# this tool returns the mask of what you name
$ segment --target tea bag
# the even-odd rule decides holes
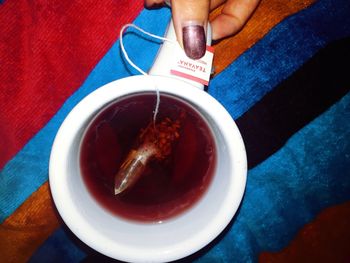
[[[156,104],[153,115],[153,121],[145,129],[140,132],[136,146],[131,150],[122,164],[115,178],[115,195],[119,194],[136,183],[146,168],[148,163],[152,160],[162,161],[168,157],[171,153],[173,144],[179,137],[180,124],[184,114],[182,113],[178,120],[173,120],[166,118],[156,124],[160,101],[160,93],[155,81],[154,86],[157,97]],[[180,47],[176,39],[172,39],[158,36],[150,33],[132,24],[127,24],[120,30],[120,46],[126,60],[131,66],[145,76],[150,76],[131,61],[124,47],[123,40],[123,33],[126,28],[132,27],[149,36],[175,45],[173,49],[177,51],[174,58],[176,59],[171,62],[173,66],[169,72],[175,78],[181,77],[190,81],[195,81],[203,85],[207,85],[210,77],[211,68],[213,56],[213,49],[208,46],[206,54],[202,60],[195,61],[186,57],[185,53]]]
[[[114,192],[116,196],[134,185],[142,175],[147,166],[150,161],[164,161],[171,153],[174,142],[178,140],[180,136],[180,127],[181,121],[184,117],[184,113],[182,113],[179,119],[174,121],[167,117],[158,123],[150,122],[148,126],[144,129],[142,129],[137,139],[136,145],[131,150],[124,161],[115,177],[115,181]]]

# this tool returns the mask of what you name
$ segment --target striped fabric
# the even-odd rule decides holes
[[[296,0],[290,1],[262,0],[252,18],[239,34],[215,44],[216,51],[214,61],[216,72],[207,91],[224,105],[237,122],[246,145],[249,167],[246,193],[237,215],[221,235],[207,247],[185,260],[200,262],[342,262],[350,261],[350,121],[350,2],[346,0]],[[0,226],[0,253],[2,262],[112,262],[80,242],[62,222],[52,202],[48,185],[48,162],[53,139],[66,115],[82,98],[105,83],[137,73],[126,64],[120,52],[118,36],[121,25],[131,22],[154,34],[162,35],[171,16],[169,9],[145,10],[140,0],[70,1],[46,1],[0,0]],[[133,61],[145,70],[150,68],[160,44],[129,33],[125,38],[125,44]],[[212,12],[211,19],[220,12],[220,8]]]

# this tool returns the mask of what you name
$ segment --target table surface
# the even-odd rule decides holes
[[[182,261],[215,262],[344,262],[350,259],[348,247],[350,243],[350,95],[350,2],[346,0],[296,0],[292,1],[262,0],[255,13],[241,32],[234,36],[215,43],[214,72],[207,91],[225,107],[236,121],[245,143],[249,167],[246,192],[239,211],[224,232],[208,246]],[[111,261],[80,242],[64,225],[53,204],[48,183],[48,165],[51,146],[58,129],[67,114],[82,98],[105,83],[137,73],[122,58],[118,39],[121,26],[127,23],[134,23],[154,34],[163,35],[171,15],[168,8],[149,10],[143,8],[143,1],[122,0],[118,1],[41,1],[37,2],[2,0],[0,4],[0,199],[0,253],[2,262],[107,262]],[[132,60],[143,69],[149,69],[160,45],[134,34],[126,34],[125,45]],[[212,12],[211,19],[220,12],[220,8]]]

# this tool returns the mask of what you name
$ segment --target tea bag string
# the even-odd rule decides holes
[[[126,24],[121,28],[120,33],[120,46],[123,54],[126,60],[132,67],[143,75],[148,76],[150,75],[144,71],[140,68],[130,59],[126,50],[125,49],[123,39],[124,32],[127,28],[132,27],[146,35],[163,41],[167,41],[173,43],[177,43],[174,40],[156,35],[148,32],[137,26],[133,24]],[[156,122],[156,118],[159,110],[160,98],[160,93],[156,83],[155,81],[154,84],[157,98],[153,116],[153,120],[154,124]]]

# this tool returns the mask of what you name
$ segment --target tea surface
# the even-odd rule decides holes
[[[161,95],[161,101],[157,121],[167,118],[176,121],[184,111],[186,116],[181,119],[178,139],[172,146],[170,155],[163,161],[156,160],[149,162],[141,177],[132,188],[118,195],[114,195],[114,178],[126,156],[132,148],[140,133],[152,121],[156,98],[155,94],[143,94],[123,98],[112,103],[102,110],[89,126],[82,141],[80,155],[80,165],[82,177],[89,191],[99,204],[115,215],[128,219],[147,222],[156,222],[165,220],[178,215],[193,206],[205,192],[210,184],[214,173],[216,162],[216,153],[215,142],[211,131],[206,123],[197,111],[188,105],[173,97],[166,95]]]

